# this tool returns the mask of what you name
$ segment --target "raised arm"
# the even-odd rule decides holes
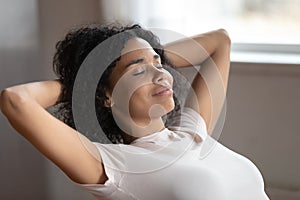
[[[231,42],[227,32],[223,29],[213,31],[209,32],[173,42],[165,45],[165,51],[168,58],[173,62],[176,67],[184,67],[202,64],[199,73],[197,73],[191,85],[195,95],[191,91],[186,102],[186,106],[190,107],[199,112],[199,114],[204,118],[208,130],[208,134],[211,134],[219,117],[226,95],[230,65],[230,48]]]
[[[56,80],[46,81],[28,83],[11,87],[6,89],[1,92],[0,101],[0,106],[1,110],[13,127],[44,155],[59,167],[74,181],[78,183],[103,183],[107,179],[103,170],[100,160],[101,159],[96,148],[88,139],[47,112],[45,108],[55,105],[58,99],[61,90],[61,86],[60,82]]]

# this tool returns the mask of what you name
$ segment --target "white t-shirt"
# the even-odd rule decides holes
[[[243,156],[236,153],[219,143],[213,138],[207,134],[207,129],[203,118],[196,112],[190,108],[184,108],[181,116],[175,117],[173,125],[159,132],[139,138],[129,145],[119,144],[105,144],[95,143],[100,153],[108,180],[103,184],[77,184],[95,196],[99,200],[186,200],[269,200],[264,190],[264,180],[258,168],[248,159]],[[179,121],[181,125],[176,125]]]

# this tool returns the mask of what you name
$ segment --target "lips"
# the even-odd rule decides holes
[[[155,90],[154,94],[151,95],[153,96],[161,96],[171,94],[173,93],[173,90],[170,88],[164,87],[163,86],[159,87],[159,88]]]

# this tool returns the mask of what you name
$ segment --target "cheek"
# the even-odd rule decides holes
[[[145,108],[150,105],[151,105],[151,97],[150,90],[146,87],[148,86],[143,86],[145,87],[141,87],[134,91],[131,97],[130,98],[130,103],[131,105],[140,107],[141,106]]]
[[[171,111],[174,107],[174,103],[173,96],[167,97],[158,98],[156,97],[152,97],[151,89],[146,86],[140,88],[134,92],[130,99],[129,105],[130,111],[131,116],[140,117],[145,116],[145,114],[147,117],[150,111],[156,113],[155,116],[158,117],[163,115]],[[163,110],[159,107],[153,105],[159,105],[163,107]]]
[[[151,101],[151,96],[148,91],[148,90],[140,88],[139,88],[131,95],[129,103],[129,110],[131,117],[136,118],[143,118],[146,116],[148,116],[149,110],[151,107],[153,103]]]

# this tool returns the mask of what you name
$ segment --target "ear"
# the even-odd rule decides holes
[[[107,107],[112,107],[114,103],[113,104],[112,97],[111,93],[107,90],[105,90],[106,96],[106,100],[104,102],[104,106]]]
[[[114,103],[113,102],[111,98],[109,98],[104,101],[104,106],[107,107],[112,107]]]

